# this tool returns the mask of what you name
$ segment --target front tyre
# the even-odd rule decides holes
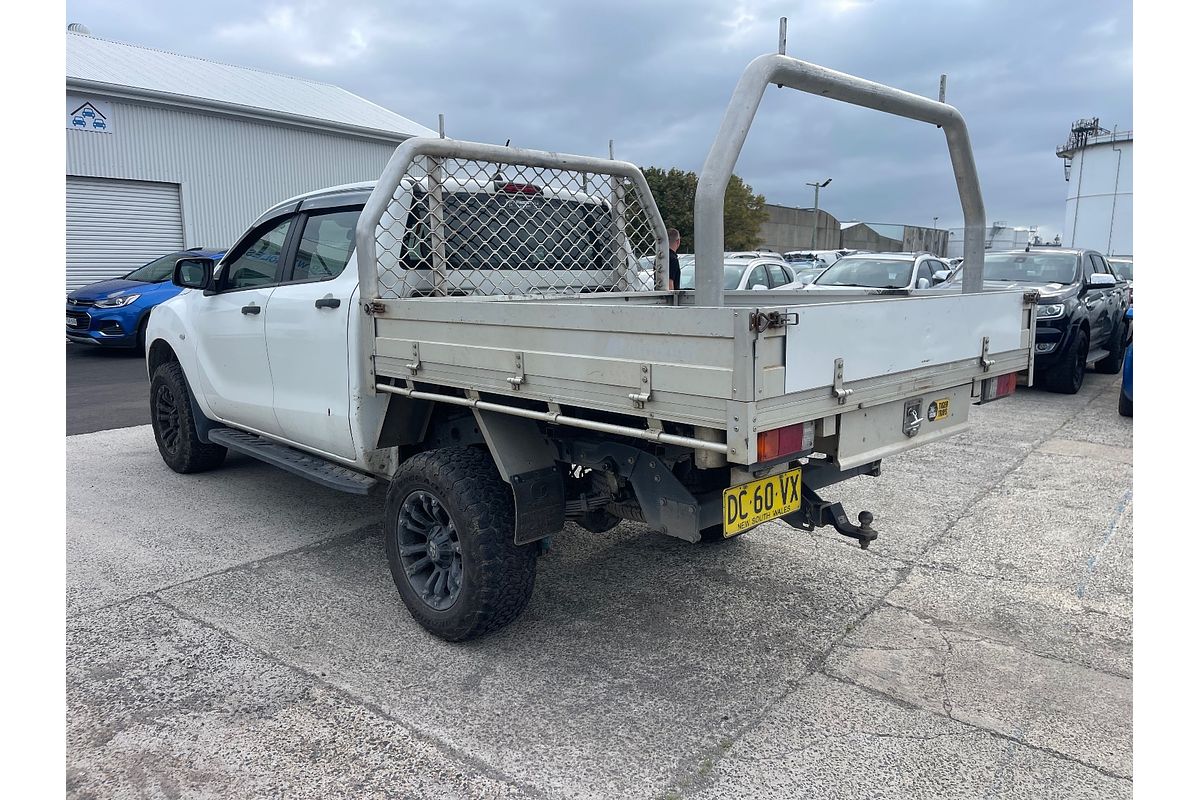
[[[389,488],[385,508],[384,533],[388,561],[398,593],[415,619],[429,632],[448,641],[462,641],[482,636],[509,624],[523,611],[532,593],[536,566],[537,545],[514,545],[514,506],[510,487],[501,478],[489,454],[473,448],[445,448],[415,455],[402,464]]]
[[[1080,330],[1075,335],[1071,351],[1063,355],[1055,366],[1045,372],[1043,385],[1051,392],[1067,394],[1077,394],[1083,383],[1089,346],[1089,337],[1086,331]]]
[[[198,436],[186,379],[178,362],[170,362],[157,367],[151,381],[150,389],[151,421],[157,446],[164,462],[174,471],[184,474],[211,470],[221,465],[227,453],[226,447],[201,441]]]

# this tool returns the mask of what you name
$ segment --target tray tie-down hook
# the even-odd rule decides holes
[[[801,508],[796,512],[785,516],[784,520],[798,529],[812,531],[817,527],[832,525],[840,534],[857,540],[861,549],[867,549],[870,543],[878,537],[878,532],[872,528],[873,516],[869,511],[859,512],[859,525],[851,524],[841,502],[827,502],[821,499],[816,491],[802,484],[801,489]]]

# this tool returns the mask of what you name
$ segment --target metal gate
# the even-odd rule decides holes
[[[67,176],[66,191],[66,286],[67,292],[93,282],[122,275],[158,257],[184,246],[179,184]]]

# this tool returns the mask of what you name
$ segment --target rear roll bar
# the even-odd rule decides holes
[[[733,93],[717,135],[705,161],[696,189],[694,217],[696,252],[696,306],[723,306],[724,199],[726,188],[766,87],[772,83],[812,94],[940,126],[945,134],[964,216],[964,254],[963,293],[982,292],[985,213],[978,176],[965,121],[953,106],[874,82],[835,71],[780,54],[767,54],[754,59],[746,68]]]

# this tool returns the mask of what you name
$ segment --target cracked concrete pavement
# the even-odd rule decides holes
[[[181,477],[161,465],[148,427],[101,431],[67,438],[67,790],[70,797],[789,798],[1111,798],[1131,795],[1132,423],[1116,414],[1117,379],[1091,374],[1076,397],[1022,389],[1015,398],[973,409],[970,431],[886,462],[882,478],[858,478],[825,492],[852,511],[871,509],[882,536],[867,552],[827,529],[809,535],[774,523],[718,546],[692,546],[627,524],[601,536],[570,526],[541,560],[532,604],[515,624],[491,637],[458,646],[431,639],[410,619],[392,587],[378,531],[382,502],[343,496],[240,457],[214,473]]]

